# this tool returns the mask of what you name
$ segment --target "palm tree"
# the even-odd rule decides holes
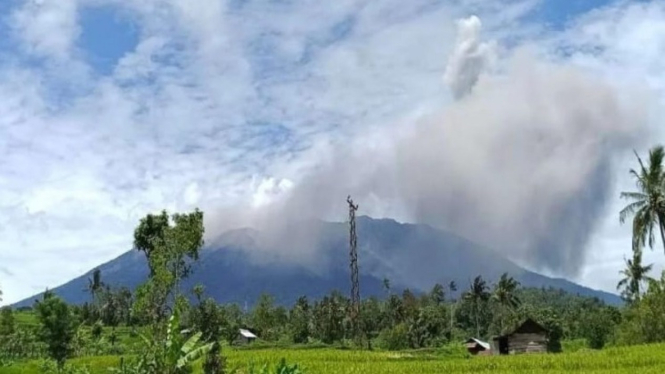
[[[199,284],[198,284],[194,286],[192,291],[197,299],[198,303],[200,304],[205,289],[203,285]]]
[[[384,278],[383,281],[383,287],[386,292],[386,293],[390,294],[391,285],[390,284],[390,280],[388,278]]]
[[[101,272],[99,269],[95,269],[91,278],[88,278],[88,286],[83,290],[89,292],[91,296],[91,308],[94,313],[97,313],[98,318],[100,311],[98,303],[98,298],[99,292],[104,288],[104,284],[101,280]]]
[[[498,303],[501,309],[501,315],[507,309],[512,311],[520,305],[521,303],[515,292],[518,288],[520,284],[514,278],[510,277],[505,272],[500,278],[499,282],[495,285],[491,299]],[[504,324],[504,319],[502,315],[501,321],[500,319],[501,325],[500,327],[503,332]]]
[[[639,299],[641,294],[641,285],[643,282],[652,279],[646,274],[652,269],[653,263],[646,266],[642,266],[642,251],[639,250],[634,251],[632,260],[625,260],[626,264],[626,268],[619,273],[625,276],[617,285],[617,289],[624,288],[621,294],[627,301],[631,302]]]
[[[479,319],[481,307],[481,303],[483,303],[489,300],[490,296],[486,282],[482,278],[481,276],[477,276],[474,280],[470,285],[470,289],[464,294],[464,299],[471,302],[474,306],[474,311],[475,317],[477,338],[480,338],[480,323]]]
[[[662,242],[665,250],[665,195],[664,191],[665,181],[663,170],[663,160],[665,156],[665,150],[659,145],[649,151],[649,163],[646,167],[640,157],[635,153],[640,167],[638,171],[631,169],[630,173],[636,180],[638,192],[622,192],[619,197],[629,200],[629,204],[620,211],[620,222],[624,223],[628,216],[633,215],[633,250],[640,249],[647,244],[653,249],[655,240],[654,235],[654,227],[658,226]]]
[[[441,305],[445,300],[445,293],[444,286],[438,283],[433,287],[433,288],[430,293],[430,298],[432,302],[433,303],[437,306]]]
[[[454,319],[454,314],[456,302],[452,302],[451,304],[450,321],[450,331],[452,337]],[[450,292],[451,296],[452,299],[453,297],[453,293],[457,291],[457,286],[455,281],[454,280],[449,282],[448,288]]]

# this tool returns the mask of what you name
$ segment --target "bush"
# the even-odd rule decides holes
[[[405,324],[401,323],[392,328],[385,330],[381,331],[376,340],[376,346],[381,349],[390,350],[401,350],[409,348],[408,333],[408,328]]]

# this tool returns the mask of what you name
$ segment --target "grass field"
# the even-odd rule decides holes
[[[451,373],[500,373],[511,374],[534,373],[607,373],[611,374],[646,373],[665,373],[665,344],[622,348],[612,348],[600,351],[581,351],[573,353],[495,357],[476,357],[470,358],[452,357],[437,351],[421,352],[372,352],[326,349],[294,350],[267,349],[263,350],[235,350],[227,349],[223,352],[228,358],[229,366],[246,365],[253,361],[258,364],[268,361],[274,363],[283,357],[290,363],[298,363],[306,368],[308,373],[316,374],[342,373],[347,374],[398,374],[411,373],[418,374]],[[119,357],[105,356],[82,358],[70,361],[75,365],[88,365],[92,373],[109,373],[106,368],[118,362]],[[0,369],[1,374],[30,374],[39,372],[38,362],[27,362]]]

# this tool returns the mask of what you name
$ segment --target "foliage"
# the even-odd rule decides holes
[[[652,270],[652,264],[644,266],[642,266],[642,250],[636,247],[633,252],[633,256],[632,260],[625,260],[626,264],[626,268],[620,272],[624,277],[617,283],[617,289],[623,289],[621,293],[622,297],[628,302],[633,302],[640,299],[641,295],[642,285],[645,281],[647,282],[651,279],[647,274]]]
[[[45,360],[41,362],[40,368],[40,372],[44,374],[90,374],[90,370],[86,367],[82,367],[74,366],[66,364],[60,364],[57,362],[49,360]]]
[[[481,276],[477,276],[474,280],[469,289],[463,296],[464,300],[471,303],[473,306],[473,312],[476,328],[476,337],[481,337],[481,313],[490,297],[490,294],[485,280]]]
[[[312,316],[310,306],[307,297],[303,295],[303,297],[298,298],[293,308],[290,310],[289,315],[290,334],[293,342],[299,344],[307,342],[312,330],[311,325],[311,320]]]
[[[15,322],[13,310],[8,306],[0,308],[0,336],[4,336],[13,334],[15,330]]]
[[[630,173],[635,179],[638,191],[634,192],[622,192],[620,196],[631,202],[620,211],[620,220],[623,224],[629,216],[633,216],[632,227],[633,231],[633,250],[640,250],[646,245],[653,249],[655,240],[654,229],[659,230],[664,248],[665,250],[665,189],[665,175],[663,171],[663,160],[665,156],[665,149],[659,145],[650,150],[648,164],[644,165],[642,159],[636,154],[639,165],[639,170],[631,169]]]
[[[251,362],[248,368],[247,374],[304,374],[305,372],[298,364],[294,364],[288,365],[283,357],[276,365],[272,367],[266,363],[259,367],[258,367]]]
[[[200,331],[186,338],[187,331],[179,331],[180,321],[180,317],[177,308],[170,317],[168,321],[165,341],[152,339],[142,336],[144,343],[142,351],[138,359],[126,362],[123,360],[118,368],[113,371],[117,373],[158,374],[183,374],[192,372],[192,364],[211,350],[213,343],[204,344],[200,344],[201,335]]]
[[[381,332],[378,336],[376,346],[382,349],[389,350],[401,350],[409,348],[409,337],[408,335],[409,331],[407,326],[403,322],[389,329],[381,331]]]
[[[204,374],[221,374],[225,372],[225,359],[221,355],[221,345],[217,342],[213,342],[210,350],[206,353],[205,360],[203,364],[203,370]]]
[[[203,238],[204,232],[203,214],[199,209],[187,214],[174,214],[170,216],[165,210],[158,215],[149,214],[141,220],[134,233],[134,247],[145,254],[150,272],[149,280],[137,289],[136,296],[135,311],[143,316],[151,323],[158,326],[168,313],[168,303],[170,299],[174,304],[179,300],[180,290],[180,282],[191,274],[192,268],[191,262],[198,260],[199,252],[204,243]]]
[[[72,351],[72,344],[76,331],[76,326],[74,318],[68,305],[62,301],[59,297],[55,296],[49,292],[45,292],[41,301],[37,301],[35,308],[41,327],[39,335],[41,339],[47,346],[49,355],[61,368],[64,364],[66,359]]]
[[[221,334],[224,340],[225,340],[232,345],[239,335],[239,329],[244,323],[244,319],[243,312],[237,304],[231,304],[220,307],[221,318],[222,322],[221,327]]]
[[[659,342],[665,341],[665,271],[659,280],[650,280],[648,289],[639,302],[630,305],[624,314],[618,333],[618,339],[620,344],[639,344]]]
[[[345,333],[345,324],[346,312],[348,308],[349,300],[343,296],[337,291],[333,291],[330,295],[326,296],[320,301],[314,303],[313,312],[313,333],[314,337],[328,344],[343,340]]]

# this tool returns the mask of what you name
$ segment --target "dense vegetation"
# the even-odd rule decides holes
[[[182,281],[190,276],[203,244],[203,213],[198,210],[185,214],[148,215],[140,221],[134,233],[134,247],[146,256],[150,277],[134,291],[104,283],[103,274],[96,270],[88,282],[89,302],[82,305],[68,305],[49,291],[31,308],[16,311],[6,306],[0,310],[0,372],[77,372],[156,373],[223,372],[298,373],[308,369],[315,373],[352,372],[396,373],[494,370],[500,372],[563,372],[574,371],[621,372],[638,369],[645,372],[661,372],[665,367],[665,357],[660,346],[629,348],[623,346],[665,342],[665,274],[657,279],[650,278],[651,265],[642,265],[642,251],[646,247],[654,248],[658,232],[665,247],[665,176],[662,165],[665,152],[661,146],[650,151],[647,165],[638,157],[639,169],[630,171],[637,181],[638,191],[621,193],[630,203],[620,213],[620,221],[633,220],[632,258],[627,261],[617,286],[626,302],[622,308],[606,305],[601,300],[571,295],[559,290],[524,288],[508,274],[492,281],[478,276],[467,285],[434,284],[429,292],[393,291],[387,278],[384,282],[385,294],[382,298],[367,298],[362,301],[357,322],[353,324],[350,300],[338,289],[317,301],[302,296],[294,305],[277,305],[271,295],[263,294],[250,311],[236,304],[220,305],[206,295],[204,287],[197,286],[190,290],[181,289]],[[567,356],[547,355],[469,360],[461,342],[469,337],[488,339],[514,326],[529,316],[548,328],[549,351],[563,352]],[[259,335],[259,341],[249,346],[235,347],[241,327]],[[603,352],[589,353],[605,348]]]

